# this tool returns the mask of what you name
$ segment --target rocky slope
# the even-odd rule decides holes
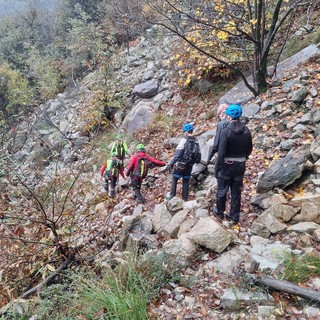
[[[193,172],[193,184],[190,201],[184,203],[177,196],[168,202],[163,200],[170,187],[170,176],[157,168],[144,186],[147,201],[145,205],[136,204],[125,180],[120,181],[117,199],[112,200],[103,192],[98,170],[101,163],[97,163],[97,137],[83,136],[81,115],[84,102],[95,94],[90,89],[95,81],[95,74],[90,75],[80,84],[41,106],[31,119],[20,123],[12,132],[12,138],[7,148],[26,176],[26,182],[37,191],[55,174],[62,176],[81,169],[78,182],[85,192],[74,214],[84,217],[78,227],[81,231],[68,236],[69,248],[81,248],[83,255],[95,256],[95,264],[102,266],[117,263],[124,250],[139,247],[147,249],[147,254],[169,258],[184,266],[183,278],[193,285],[189,288],[173,283],[162,291],[162,298],[150,304],[150,316],[161,319],[273,319],[279,318],[302,319],[317,319],[320,311],[313,303],[301,303],[300,298],[274,295],[246,282],[244,275],[249,273],[264,274],[281,277],[285,255],[289,253],[298,257],[308,253],[319,254],[320,228],[320,191],[319,187],[320,157],[319,123],[320,119],[320,88],[319,57],[315,54],[313,59],[273,80],[269,90],[263,95],[244,104],[244,117],[254,137],[254,151],[248,162],[243,194],[243,210],[239,226],[234,228],[226,221],[220,223],[211,216],[216,184],[212,166],[196,165]],[[148,37],[119,57],[117,79],[127,87],[128,105],[114,115],[116,131],[126,135],[132,153],[138,140],[146,144],[148,153],[167,162],[173,153],[182,124],[187,121],[194,122],[204,161],[215,134],[215,119],[211,117],[218,105],[218,97],[212,99],[202,94],[181,92],[175,87],[171,70],[166,62],[170,54],[169,44],[173,38],[164,38],[160,44],[153,42],[155,29],[151,29]],[[303,287],[320,291],[320,278],[315,277],[305,282]],[[280,300],[285,302],[285,307],[281,306]]]

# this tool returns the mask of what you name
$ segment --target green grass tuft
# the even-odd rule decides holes
[[[285,269],[283,277],[287,280],[295,283],[299,283],[305,281],[314,276],[320,275],[320,256],[315,254],[310,254],[299,257],[290,254],[285,257],[284,265]]]

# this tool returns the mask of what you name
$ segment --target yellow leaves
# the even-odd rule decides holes
[[[228,39],[228,33],[224,31],[219,31],[217,34],[217,36],[219,39],[224,41]]]
[[[177,64],[177,65],[180,69],[183,65],[183,61],[181,60],[179,60]]]
[[[295,189],[294,190],[294,197],[301,197],[303,196],[305,192],[303,187],[299,187]]]
[[[190,84],[191,80],[192,79],[188,77],[185,81],[184,83],[186,86]]]
[[[257,24],[257,19],[251,19],[250,22],[250,24],[255,25]]]

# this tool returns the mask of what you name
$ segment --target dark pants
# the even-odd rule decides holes
[[[115,196],[115,190],[118,178],[117,176],[109,176],[105,175],[104,180],[104,188],[106,192],[109,192],[109,182],[110,184],[110,196],[113,197]]]
[[[134,194],[138,202],[144,202],[145,200],[142,195],[141,193],[141,189],[142,179],[141,177],[133,176],[132,174],[131,179],[131,184],[133,188]]]
[[[216,206],[215,211],[218,215],[222,215],[225,211],[227,194],[230,187],[231,193],[231,201],[229,217],[234,221],[237,222],[239,221],[241,202],[241,188],[243,184],[243,177],[245,170],[245,162],[234,162],[229,164],[225,163],[220,171],[219,170],[217,181],[218,183],[216,197]]]
[[[170,195],[170,199],[176,196],[177,183],[180,178],[182,178],[182,198],[185,202],[186,201],[188,200],[189,188],[190,176],[191,178],[192,165],[188,165],[182,170],[174,170],[172,177],[171,190]]]

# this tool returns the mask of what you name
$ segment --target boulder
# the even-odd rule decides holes
[[[219,253],[223,252],[232,241],[232,236],[219,224],[212,218],[208,217],[209,218],[203,218],[199,220],[196,224],[186,236],[189,239],[193,242],[197,244]]]
[[[155,112],[153,103],[151,102],[142,100],[136,105],[133,108],[127,115],[124,120],[122,124],[122,126],[128,133],[132,133],[135,131],[143,128],[146,127],[151,120],[154,113]]]
[[[156,80],[150,80],[143,83],[136,85],[133,90],[133,94],[134,94],[141,98],[150,98],[156,95],[158,91],[158,81]]]
[[[156,205],[154,210],[154,214],[151,220],[152,222],[154,232],[158,232],[164,228],[170,221],[172,217],[171,213],[168,210],[165,203],[161,203],[161,204]]]
[[[285,157],[279,160],[272,161],[269,167],[261,176],[258,181],[256,189],[258,193],[263,193],[271,190],[277,187],[284,188],[288,186],[300,178],[304,169],[304,165],[308,158],[309,154],[309,146],[304,145],[296,150],[292,149]]]
[[[192,256],[196,253],[197,247],[189,240],[185,237],[183,236],[178,239],[170,240],[169,240],[164,243],[162,249],[163,253],[168,256],[172,259],[176,261],[180,264],[185,265]]]

